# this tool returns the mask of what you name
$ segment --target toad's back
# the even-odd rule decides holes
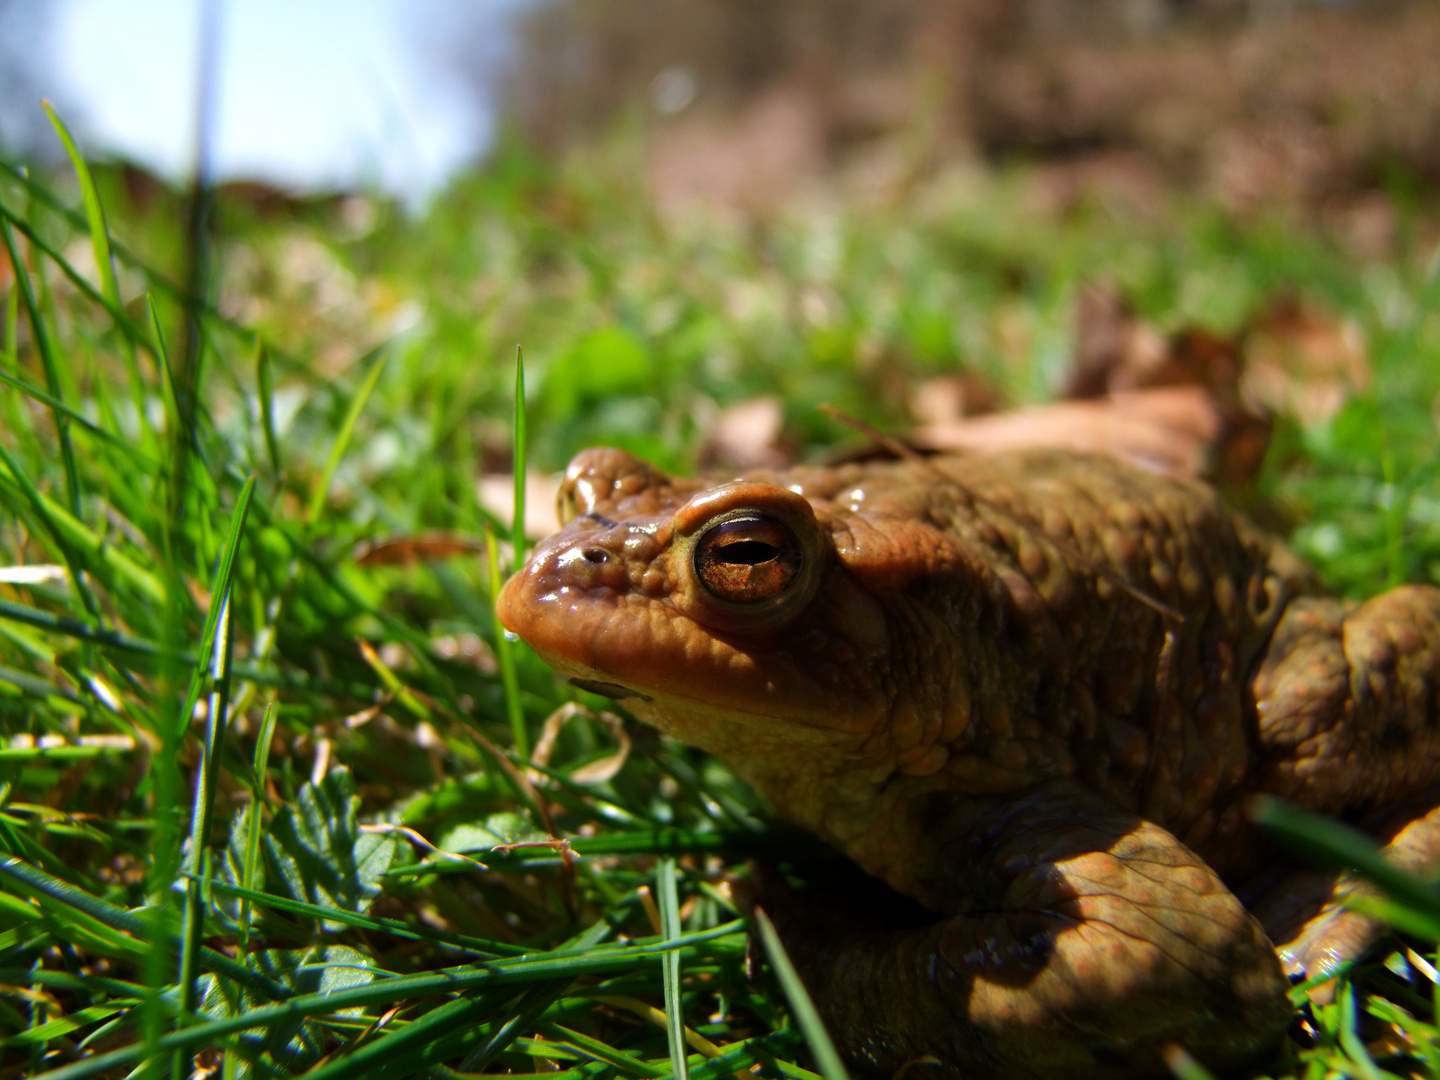
[[[1241,826],[1236,796],[1252,781],[1260,741],[1248,683],[1277,621],[1291,599],[1314,588],[1311,572],[1284,547],[1223,510],[1212,489],[1137,472],[1105,459],[1038,453],[1000,458],[951,458],[774,478],[799,484],[823,517],[829,514],[841,561],[887,587],[876,591],[895,625],[911,629],[890,651],[890,699],[907,699],[932,718],[968,709],[968,719],[948,742],[939,732],[922,767],[946,771],[968,792],[1000,792],[1052,777],[1073,777],[1123,806],[1180,832],[1192,846],[1214,849]]]

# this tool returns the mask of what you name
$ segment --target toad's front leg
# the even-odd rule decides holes
[[[1163,1072],[1162,1049],[1176,1043],[1209,1065],[1224,1070],[1271,1047],[1292,1016],[1280,967],[1263,930],[1208,866],[1166,831],[1068,785],[1054,785],[984,810],[955,808],[937,828],[937,842],[954,852],[939,871],[955,897],[955,913],[923,928],[898,929],[791,899],[771,902],[778,928],[831,1030],[857,1066],[888,1077],[907,1063],[924,1064],[924,1074],[987,1077],[1121,1077]]]

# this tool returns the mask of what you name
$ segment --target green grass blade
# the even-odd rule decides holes
[[[147,656],[175,659],[186,665],[196,663],[195,657],[187,653],[177,652],[157,642],[111,630],[97,630],[78,620],[3,600],[0,600],[0,619],[7,619],[77,639],[88,641]]]
[[[724,852],[761,854],[791,850],[768,834],[708,832],[670,827],[656,827],[643,822],[640,827],[609,835],[575,838],[570,842],[577,853],[592,856],[630,854],[678,855],[711,852]]]
[[[260,845],[263,829],[263,810],[266,802],[265,787],[268,774],[268,762],[279,704],[272,699],[266,706],[257,738],[253,762],[252,801],[248,824],[242,880],[245,889],[253,893],[259,889],[261,872]],[[248,952],[253,899],[246,895],[242,900],[239,915],[241,952]]]
[[[111,753],[125,753],[132,752],[122,747],[86,745],[48,747],[42,746],[22,748],[7,747],[0,749],[0,761],[71,761],[88,759]],[[0,680],[13,681],[24,674],[0,666]],[[42,683],[36,689],[48,689],[49,693],[61,696],[61,689]],[[69,699],[79,701],[78,697],[71,695]]]
[[[32,247],[60,269],[65,276],[86,299],[104,310],[113,322],[127,338],[141,348],[152,350],[151,345],[140,326],[121,309],[114,307],[94,285],[55,248],[47,243],[24,219],[12,213],[0,203],[0,220],[7,221]],[[77,225],[82,229],[86,226],[83,218],[77,218]],[[0,161],[0,169],[4,169],[4,163]]]
[[[273,400],[273,368],[269,351],[263,341],[256,339],[256,376],[263,435],[272,472],[272,480],[278,485],[281,475],[281,459],[275,427]]]
[[[173,431],[179,426],[179,408],[176,395],[173,371],[159,315],[152,296],[147,294],[145,299],[151,337],[151,347],[154,352],[162,386],[161,397],[165,411],[167,428]]]
[[[494,643],[516,755],[523,761],[530,757],[530,748],[523,710],[521,703],[512,643],[505,630],[496,618]],[[493,602],[502,587],[497,541],[488,527],[485,531],[489,590]]]
[[[96,629],[79,620],[0,600],[0,619],[11,620],[83,641],[92,642],[139,655],[167,661],[189,668],[199,663],[195,654],[150,640],[112,630]],[[352,697],[364,697],[373,688],[361,684],[312,679],[296,674],[263,669],[249,664],[235,664],[233,668],[235,676],[247,681],[292,690]]]
[[[1402,932],[1430,942],[1440,942],[1440,914],[1433,914],[1406,904],[1376,896],[1355,892],[1345,898],[1344,903],[1346,907],[1376,919]]]
[[[1354,1067],[1355,1074],[1363,1080],[1398,1080],[1391,1074],[1383,1072],[1376,1066],[1358,1030],[1354,987],[1348,980],[1340,983],[1337,1005],[1340,1015],[1339,1042]]]
[[[828,1080],[848,1080],[848,1074],[810,996],[788,956],[772,923],[763,910],[757,907],[754,917],[773,969],[790,1005],[796,1020],[804,1034],[822,1074]]]
[[[100,279],[102,296],[115,311],[123,310],[115,270],[109,235],[103,208],[92,174],[68,130],[47,100],[42,105],[67,152],[79,182],[95,259]],[[133,338],[123,333],[124,347],[123,352],[131,382],[131,389],[138,422],[143,431],[147,426],[145,407],[145,388],[138,364]]]
[[[191,425],[198,423],[199,407],[187,411],[183,406],[181,389],[177,380],[153,297],[147,294],[146,301],[154,349],[161,385],[161,398],[164,405],[168,454],[165,481],[167,519],[164,531],[164,566],[170,571],[167,577],[167,598],[172,626],[186,606],[186,594],[178,578],[179,568],[175,554],[180,550],[186,509],[186,486],[190,476],[190,459],[198,450],[198,439]]]
[[[227,607],[235,556],[252,500],[255,478],[252,473],[238,495],[226,539],[222,547],[218,565],[214,576],[210,602],[200,639],[199,656],[212,652],[222,611]],[[175,733],[177,737],[183,734],[193,714],[205,681],[206,673],[205,667],[198,663],[194,667],[185,700],[175,721]]]
[[[214,622],[211,673],[213,689],[210,701],[210,713],[200,770],[201,784],[197,785],[197,795],[192,824],[191,873],[199,866],[199,851],[209,843],[210,826],[213,815],[219,748],[225,732],[233,656],[233,636],[231,632],[233,579],[235,563],[255,485],[253,474],[239,493],[221,553],[212,595],[220,601]],[[207,631],[211,621],[207,616]]]
[[[139,464],[152,468],[158,467],[158,463],[126,439],[92,422],[81,413],[29,383],[0,369],[0,381],[12,387],[55,412],[63,415],[70,421],[98,438],[128,454]]]
[[[462,1062],[461,1072],[480,1072],[511,1045],[523,1032],[534,1029],[535,1024],[569,985],[569,980],[559,980],[534,987],[523,996],[513,1014],[506,1018],[482,1045],[470,1053]],[[600,943],[610,933],[611,927],[602,919],[556,948],[555,953],[582,952]]]
[[[516,1012],[505,1020],[482,1046],[471,1052],[462,1062],[461,1071],[481,1072],[498,1056],[503,1052],[526,1030],[532,1030],[537,1020],[553,1002],[569,985],[568,979],[532,988],[522,997]]]
[[[186,881],[184,932],[181,954],[180,981],[182,1014],[193,1010],[196,990],[197,954],[203,917],[202,896],[207,894],[210,832],[215,799],[220,747],[224,736],[229,705],[233,648],[230,583],[225,582],[220,618],[217,623],[211,676],[213,688],[210,696],[205,739],[197,772],[190,841],[190,872]],[[238,543],[239,530],[233,529],[230,543]],[[248,502],[248,490],[242,497]]]
[[[50,918],[46,928],[60,939],[119,962],[132,964],[143,958],[146,946],[143,942],[59,897],[45,891],[29,887],[28,883],[9,872],[8,867],[0,866],[10,879],[7,886],[19,894],[31,897],[40,911]]]
[[[789,1063],[773,1061],[773,1052],[788,1050],[800,1040],[793,1031],[782,1031],[744,1041],[725,1048],[719,1056],[705,1061],[691,1071],[689,1080],[714,1080],[741,1072],[756,1063],[773,1064],[776,1072],[793,1080],[820,1080],[819,1075]]]
[[[333,1056],[323,1064],[302,1074],[305,1080],[334,1080],[338,1077],[364,1074],[370,1070],[377,1070],[400,1055],[419,1048],[428,1040],[450,1029],[473,1025],[496,1006],[490,995],[459,997],[437,1007],[398,1030],[385,1033],[350,1053]]]
[[[512,468],[514,489],[512,527],[512,566],[516,571],[524,565],[526,546],[525,526],[526,506],[526,408],[523,351],[517,343],[515,366],[514,409],[512,427]]]
[[[130,1003],[122,1002],[83,1008],[8,1038],[0,1039],[0,1050],[17,1048],[35,1044],[42,1044],[52,1039],[68,1035],[88,1025],[110,1017],[128,1008]]]
[[[41,871],[16,858],[0,858],[0,872],[17,882],[25,889],[50,897],[113,929],[123,931],[142,942],[154,940],[150,912],[133,912],[116,906]],[[206,967],[274,999],[285,998],[287,991],[264,976],[252,972],[225,955],[203,946],[199,952]],[[178,944],[178,935],[168,935],[171,944]]]
[[[1178,1080],[1215,1080],[1213,1074],[1192,1057],[1185,1049],[1176,1044],[1171,1044],[1162,1049],[1162,1056],[1167,1067]]]
[[[209,840],[215,798],[219,753],[225,730],[229,702],[233,637],[231,633],[231,598],[236,554],[240,545],[256,479],[253,473],[239,493],[212,586],[211,603],[201,641],[211,643],[212,659],[210,673],[213,689],[209,702],[205,740],[197,770],[192,809],[188,876],[186,882],[179,974],[180,1021],[193,1010],[197,991],[198,956],[203,919],[202,898]],[[203,680],[203,669],[197,664],[174,737],[178,739],[193,712]]]
[[[88,614],[98,625],[99,619],[99,607],[84,578],[85,562],[82,554],[73,543],[77,531],[83,532],[83,525],[77,530],[68,530],[62,527],[62,522],[78,523],[39,492],[4,447],[0,445],[0,461],[5,465],[28,506],[50,536],[68,570],[71,583]]]
[[[568,1044],[586,1055],[613,1066],[628,1075],[638,1077],[658,1077],[667,1075],[666,1070],[648,1063],[625,1051],[616,1049],[596,1039],[566,1027],[557,1024],[549,1026],[549,1030],[560,1034],[556,1040],[563,1046]]]
[[[164,601],[164,587],[152,573],[121,551],[120,545],[99,535],[63,507],[38,490],[19,470],[11,469],[11,473],[26,501],[51,532],[57,545],[71,550],[81,568],[88,567],[98,575],[107,575],[153,604]],[[90,593],[86,590],[81,592],[82,599]]]
[[[100,278],[102,294],[113,304],[119,307],[119,298],[108,234],[103,210],[93,178],[69,131],[48,101],[42,101],[42,106],[55,129],[70,159],[80,185],[84,207]]]
[[[13,277],[31,325],[34,347],[40,358],[46,381],[47,390],[53,398],[60,400],[62,395],[56,362],[45,321],[42,317],[30,279],[28,270],[19,254],[8,214],[0,217],[0,234],[12,265]],[[66,485],[67,500],[71,512],[77,519],[80,515],[80,485],[77,466],[70,438],[69,421],[63,414],[53,413]]]
[[[1348,826],[1302,810],[1274,797],[1259,796],[1252,800],[1249,809],[1251,819],[1268,831],[1279,843],[1305,858],[1331,869],[1352,869],[1376,885],[1396,900],[1432,917],[1440,917],[1440,888],[1393,865],[1384,858],[1373,840]]]
[[[14,369],[18,368],[18,339],[19,293],[18,289],[7,289],[3,345],[4,358],[7,367]]]
[[[3,332],[3,342],[0,347],[3,352],[5,374],[19,371],[18,339],[19,299],[18,289],[10,288],[6,292]],[[7,427],[14,437],[18,438],[30,433],[28,419],[23,413],[19,401],[12,395],[4,395]]]
[[[144,991],[143,987],[131,982],[91,974],[77,975],[64,971],[56,971],[33,967],[29,968],[0,968],[0,981],[12,985],[35,985],[68,990],[84,990],[88,987],[121,998],[138,998]]]
[[[320,479],[313,492],[305,516],[306,525],[313,526],[321,515],[333,476],[348,447],[358,420],[385,367],[389,354],[385,345],[380,345],[361,358],[360,365],[370,362],[370,367],[353,397],[337,432]]]
[[[734,923],[682,937],[673,942],[634,946],[607,946],[580,954],[512,959],[381,980],[363,986],[296,996],[284,1001],[172,1031],[150,1044],[136,1043],[41,1074],[44,1080],[77,1080],[139,1061],[148,1052],[160,1053],[203,1046],[240,1031],[286,1023],[348,1009],[387,1005],[414,998],[495,987],[520,987],[536,981],[632,971],[637,964],[652,962],[669,949],[685,949],[735,932]]]
[[[507,1024],[514,1026],[513,1016],[510,1021],[500,1022],[493,1020],[469,1027],[450,1025],[447,1030],[430,1032],[429,1039],[415,1046],[405,1055],[403,1068],[410,1075],[424,1075],[428,1071],[432,1077],[473,1076],[468,1070],[455,1071],[443,1066],[441,1062],[493,1042],[498,1038],[505,1038],[508,1045],[515,1044],[502,1034]],[[555,1019],[590,1005],[586,998],[566,998],[554,1002],[542,1010],[544,1019]],[[488,998],[492,1012],[496,1010],[512,995],[496,994]],[[372,1076],[392,1076],[395,1072],[381,1066],[368,1074]],[[513,1040],[524,1043],[530,1040]],[[526,997],[534,996],[532,990]],[[522,1045],[521,1050],[530,1049]],[[584,1055],[574,1055],[583,1059]]]
[[[247,903],[311,919],[320,919],[341,923],[369,931],[390,934],[404,938],[457,948],[487,956],[518,956],[532,954],[534,950],[516,945],[425,928],[418,928],[396,920],[315,905],[285,897],[215,881],[210,885],[215,892],[240,898]]]
[[[678,1080],[686,1080],[688,1052],[685,1039],[679,952],[669,952],[662,959],[662,975],[667,1034],[673,1076]],[[662,935],[667,942],[676,940],[681,935],[675,860],[667,856],[657,861],[656,876]]]

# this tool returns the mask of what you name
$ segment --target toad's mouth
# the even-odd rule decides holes
[[[597,695],[619,700],[629,698],[637,698],[643,701],[648,702],[653,700],[650,696],[616,683],[579,677],[570,677],[567,682],[581,689]]]

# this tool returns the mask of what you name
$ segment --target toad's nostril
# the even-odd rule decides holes
[[[585,560],[594,564],[604,564],[608,559],[608,553],[602,549],[592,547],[583,549],[582,555]]]

